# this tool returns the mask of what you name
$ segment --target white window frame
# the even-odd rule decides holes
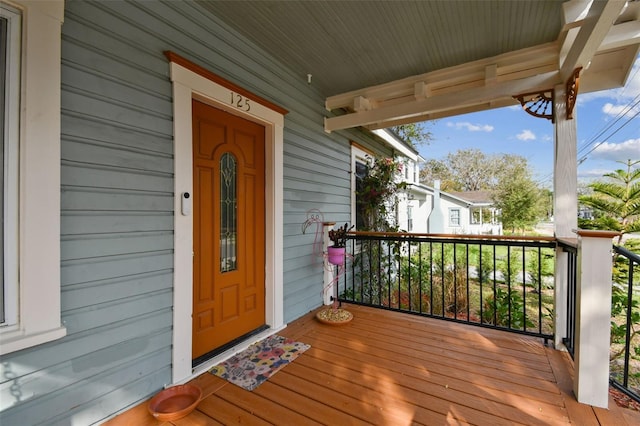
[[[20,116],[20,89],[21,28],[22,12],[3,2],[2,6],[2,17],[7,20],[5,87],[4,112],[3,122],[4,126],[3,175],[3,215],[3,262],[2,266],[3,280],[3,306],[4,320],[0,316],[0,326],[12,325],[18,322],[18,263],[18,191],[19,185],[18,164],[19,160],[18,151]]]
[[[12,0],[5,2],[22,12],[22,30],[18,151],[19,155],[17,221],[17,249],[18,281],[15,299],[6,301],[16,306],[17,314],[14,323],[0,326],[0,356],[63,337],[67,332],[61,322],[60,261],[60,95],[61,27],[64,16],[64,0]]]
[[[462,225],[461,210],[460,208],[449,208],[448,217],[449,215],[449,226],[452,227],[461,227]],[[457,218],[458,222],[457,224],[453,223],[452,218],[453,220],[452,214],[455,210],[457,213]]]
[[[484,207],[473,207],[469,209],[470,214],[469,221],[471,225],[481,225],[484,223],[483,214]],[[477,211],[479,215],[478,221],[475,220],[474,215]]]
[[[359,162],[371,165],[373,162],[374,154],[365,150],[352,142],[351,147],[351,213],[352,223],[357,224],[356,198],[356,163]]]

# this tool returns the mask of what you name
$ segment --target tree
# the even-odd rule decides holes
[[[435,180],[439,180],[441,183],[441,190],[449,192],[462,190],[459,184],[455,179],[451,171],[446,163],[440,160],[432,159],[427,159],[420,172],[420,181],[429,185],[434,185]]]
[[[539,204],[541,192],[532,178],[527,162],[523,157],[512,155],[504,155],[501,160],[497,182],[492,191],[492,196],[495,207],[501,210],[501,220],[505,229],[511,229],[512,233],[518,230],[523,230],[535,224],[540,216]]]
[[[606,179],[592,182],[588,187],[592,190],[591,194],[580,196],[579,202],[596,210],[601,216],[591,221],[581,221],[581,226],[615,230],[621,232],[618,242],[622,240],[622,234],[640,231],[640,168],[634,168],[640,160],[633,161],[629,159],[626,163],[626,170],[622,169],[603,175]]]
[[[488,156],[477,149],[466,149],[464,150],[459,150],[452,154],[447,155],[447,163],[452,173],[456,178],[462,191],[471,191],[486,190],[492,187],[492,179],[496,174],[497,171],[495,167],[496,159],[494,156]]]
[[[395,133],[408,144],[415,148],[424,144],[428,144],[432,138],[431,132],[425,129],[428,122],[423,123],[410,123],[391,127],[391,130]]]
[[[494,165],[498,158],[494,156],[488,156],[477,149],[467,149],[465,150],[459,150],[454,153],[449,153],[444,160],[429,159],[422,168],[420,176],[422,182],[432,185],[435,180],[441,180],[441,188],[445,191],[463,191],[486,190],[492,188],[492,181],[496,172]]]
[[[549,194],[543,201],[541,192],[531,177],[531,173],[527,160],[523,157],[511,154],[487,155],[477,149],[465,149],[451,153],[443,160],[428,160],[421,172],[421,180],[428,184],[437,179],[442,181],[441,189],[445,191],[465,191],[486,190],[491,192],[495,207],[502,209],[501,217],[505,229],[524,229],[536,223],[539,218],[548,217],[549,211]]]

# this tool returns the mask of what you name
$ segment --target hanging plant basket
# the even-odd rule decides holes
[[[337,265],[343,265],[345,260],[345,256],[346,248],[344,247],[328,247],[328,260],[330,264]]]

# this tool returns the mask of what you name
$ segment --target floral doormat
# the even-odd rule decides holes
[[[221,363],[213,367],[209,372],[247,390],[252,391],[274,374],[308,349],[310,345],[294,341],[278,335],[273,335],[250,346],[245,350]]]

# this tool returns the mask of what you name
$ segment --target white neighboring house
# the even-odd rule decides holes
[[[419,176],[420,166],[425,160],[414,149],[406,145],[392,132],[386,129],[373,131],[391,144],[404,159],[404,165],[400,179],[408,184],[407,190],[400,197],[396,211],[396,221],[401,231],[417,233],[446,234],[469,234],[502,235],[502,225],[499,219],[499,211],[493,207],[489,192],[485,191],[477,191],[448,193],[440,190],[440,182],[436,181],[432,187],[419,183]]]

